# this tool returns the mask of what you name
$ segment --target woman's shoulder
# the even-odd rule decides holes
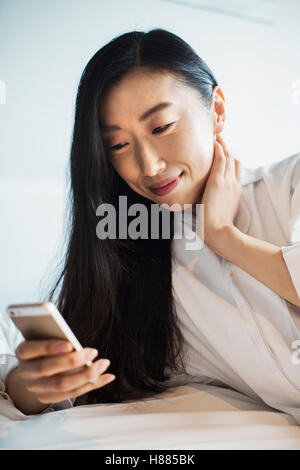
[[[287,183],[295,187],[300,178],[300,151],[294,154],[271,163],[252,168],[242,165],[242,186],[264,179],[269,185],[273,184],[276,188],[277,185],[287,185]]]
[[[244,168],[244,172],[242,180],[243,192],[245,199],[252,201],[252,207],[254,203],[259,205],[262,204],[266,211],[266,197],[271,203],[272,210],[276,212],[276,219],[280,224],[287,243],[291,243],[299,239],[300,219],[300,151],[287,157],[268,164],[253,169],[249,168]],[[270,223],[275,223],[274,219],[268,217]],[[251,211],[256,213],[257,206]]]

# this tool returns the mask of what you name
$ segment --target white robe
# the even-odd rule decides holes
[[[174,378],[174,385],[179,385],[188,378],[192,382],[216,384],[237,390],[274,408],[291,414],[300,425],[300,355],[296,354],[300,347],[294,340],[300,340],[300,308],[285,300],[246,272],[214,253],[196,233],[196,239],[202,247],[197,250],[187,250],[185,244],[188,239],[173,239],[172,282],[178,319],[185,341],[185,350],[187,361],[187,376]],[[300,299],[300,152],[273,164],[252,169],[242,166],[242,194],[234,224],[243,232],[281,247],[282,253]],[[11,400],[5,390],[5,383],[8,372],[19,364],[15,354],[16,347],[24,339],[4,311],[0,313],[0,398]],[[194,216],[187,210],[185,219],[184,236],[195,235],[191,228],[196,225]],[[73,407],[75,397],[49,406],[42,413]],[[175,216],[175,231],[181,229],[181,218]]]
[[[263,401],[272,407],[291,414],[300,425],[300,352],[300,344],[294,341],[300,339],[300,308],[287,301],[239,267],[213,252],[198,235],[200,231],[200,224],[195,233],[195,217],[188,209],[184,221],[185,238],[173,240],[172,274],[176,308],[185,341],[187,359],[187,373],[194,377],[194,381],[223,385],[237,390],[259,401]],[[234,224],[242,232],[281,247],[282,253],[296,290],[300,299],[300,153],[270,165],[253,169],[243,168],[242,177],[243,192]],[[199,250],[186,250],[186,244],[194,233],[199,243]],[[181,216],[175,219],[175,231],[181,234],[182,222]]]

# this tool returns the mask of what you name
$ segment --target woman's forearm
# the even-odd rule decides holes
[[[6,392],[10,397],[17,408],[23,413],[27,415],[33,414],[37,414],[41,412],[49,406],[44,403],[42,403],[37,399],[35,394],[27,390],[24,382],[20,376],[18,366],[10,371],[6,379]]]
[[[216,253],[238,266],[264,284],[276,293],[296,306],[300,306],[300,301],[282,255],[280,247],[265,241],[240,232],[235,226],[223,230],[217,235],[207,242]]]

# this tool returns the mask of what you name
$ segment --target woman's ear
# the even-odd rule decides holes
[[[213,90],[213,100],[212,107],[214,131],[213,131],[215,135],[219,134],[223,131],[225,122],[226,115],[225,100],[223,92],[219,86],[215,86]]]

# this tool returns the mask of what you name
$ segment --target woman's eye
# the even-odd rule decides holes
[[[123,144],[118,144],[109,148],[111,149],[109,150],[120,150],[120,145],[121,145]]]
[[[161,126],[154,129],[153,131],[156,135],[157,133],[159,134],[161,133],[173,124],[174,123],[170,123],[164,126]],[[124,146],[128,144],[126,142],[124,145],[120,144],[114,145],[116,146],[109,147],[110,150],[117,151],[124,147]],[[162,131],[158,132],[154,132],[159,129]]]
[[[157,130],[158,129],[162,129],[162,132],[168,128],[168,127],[172,125],[174,123],[169,123],[171,124],[167,124],[167,125],[155,128],[153,132]],[[160,133],[161,133],[161,132],[157,132]]]

